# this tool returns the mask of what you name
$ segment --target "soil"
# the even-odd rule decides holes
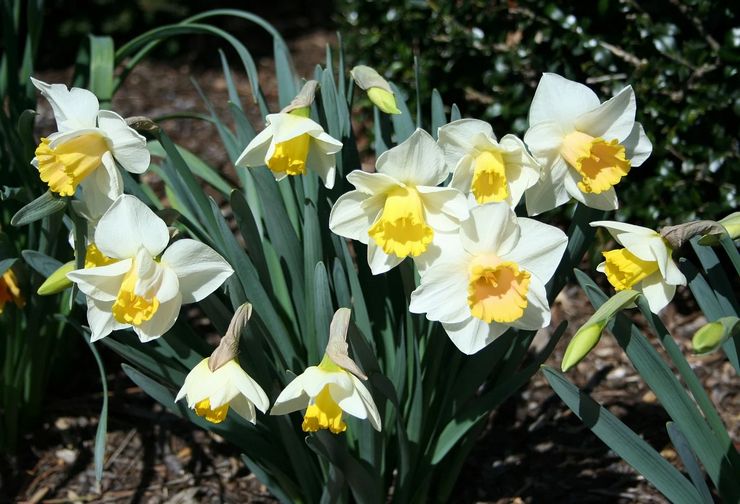
[[[73,389],[59,391],[49,398],[42,425],[25,439],[24,447],[14,462],[19,471],[0,493],[5,500],[32,503],[119,502],[154,503],[233,502],[276,502],[264,486],[241,464],[238,452],[217,436],[197,429],[165,411],[118,371],[111,371],[106,461],[101,486],[96,486],[92,454],[100,397],[97,373],[91,363],[88,375]],[[550,389],[542,374],[538,372],[522,392],[492,413],[487,425],[464,468],[455,491],[454,502],[530,503],[665,502],[663,497],[589,431]],[[672,462],[681,466],[665,432],[666,414],[611,336],[605,336],[593,352],[569,376],[579,387],[583,387]],[[225,81],[220,69],[194,69],[188,65],[171,66],[163,62],[144,62],[134,72],[114,100],[113,108],[125,116],[146,114],[155,117],[178,111],[207,112],[189,79],[192,73],[220,112],[225,112],[227,97]],[[694,331],[706,322],[681,291],[678,300],[661,314],[721,413],[737,446],[739,437],[740,397],[735,372],[721,354],[701,358],[692,356],[688,344]],[[193,151],[233,179],[233,169],[222,151],[215,129],[204,121],[184,120],[164,125],[175,141]],[[334,35],[320,30],[290,42],[299,74],[309,76],[324,57],[325,43],[334,43]],[[553,305],[553,327],[567,319],[571,328],[579,327],[593,311],[580,289],[568,285]],[[265,57],[258,62],[264,92],[276,89],[271,59]],[[547,363],[558,368],[572,330],[568,331]],[[69,82],[70,70],[43,73],[39,77],[49,82]],[[50,111],[41,106],[39,128],[53,127]],[[234,75],[242,96],[249,96],[249,85],[244,74]],[[121,369],[116,355],[105,353],[109,370]],[[545,342],[549,328],[535,342],[535,349]],[[273,93],[267,99],[277,101]]]

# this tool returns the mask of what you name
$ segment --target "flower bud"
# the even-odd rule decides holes
[[[716,321],[708,323],[696,331],[692,339],[692,346],[695,354],[704,354],[712,352],[716,350],[740,328],[740,319],[731,316],[721,318]]]
[[[584,325],[578,330],[571,340],[567,348],[561,364],[562,371],[566,372],[580,362],[596,345],[599,341],[607,320],[603,320],[598,322]]]
[[[37,294],[44,296],[45,295],[52,295],[60,292],[72,286],[72,282],[65,276],[70,272],[76,269],[75,265],[75,261],[71,261],[61,266],[48,277],[42,284],[37,291]]]
[[[397,107],[397,106],[394,94],[379,87],[372,87],[367,92],[369,99],[383,112],[390,114],[401,114],[401,112]]]
[[[740,212],[734,212],[717,222],[724,227],[729,235],[734,240],[740,238]]]
[[[356,84],[362,89],[366,91],[370,100],[382,111],[389,114],[400,114],[401,112],[397,107],[394,94],[388,82],[373,68],[363,65],[357,65],[349,72]]]

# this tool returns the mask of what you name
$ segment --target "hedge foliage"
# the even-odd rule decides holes
[[[620,218],[651,226],[699,218],[717,219],[735,209],[740,171],[737,124],[740,107],[737,66],[740,56],[740,32],[736,11],[729,3],[703,0],[607,1],[566,3],[543,0],[466,0],[442,2],[411,0],[339,0],[338,30],[343,33],[348,54],[385,72],[385,76],[412,90],[414,79],[414,54],[419,57],[422,95],[427,95],[430,87],[438,88],[446,103],[456,102],[466,117],[477,117],[490,121],[499,137],[509,131],[521,135],[526,129],[530,98],[542,72],[551,71],[588,84],[604,99],[630,83],[638,96],[638,119],[642,121],[655,147],[651,160],[633,171],[620,191]]]

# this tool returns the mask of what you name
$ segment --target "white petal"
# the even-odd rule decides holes
[[[368,195],[377,195],[385,193],[396,187],[401,187],[400,183],[394,178],[382,173],[370,173],[359,170],[354,170],[346,176],[347,181],[354,185],[357,190]]]
[[[287,414],[307,407],[310,399],[303,386],[303,374],[292,380],[281,392],[275,401],[270,412],[271,415],[278,415]]]
[[[533,186],[539,181],[541,168],[539,164],[528,152],[523,142],[518,137],[508,134],[503,137],[501,141],[501,147],[506,149],[502,155],[504,160],[507,180],[509,189],[509,195],[506,200],[512,208],[516,207],[527,189]]]
[[[408,139],[380,155],[377,160],[376,165],[377,172],[386,174],[405,184],[416,186],[435,186],[444,181],[448,173],[445,162],[444,153],[431,136],[425,130],[417,129]]]
[[[141,342],[147,342],[160,337],[168,331],[175,323],[179,315],[181,304],[181,298],[178,294],[176,297],[166,302],[160,304],[159,307],[150,320],[143,322],[141,325],[133,327]]]
[[[550,324],[551,314],[548,302],[544,283],[537,278],[533,276],[530,281],[529,288],[527,294],[527,306],[521,318],[513,322],[511,326],[525,330],[536,330],[545,327]]]
[[[533,124],[525,134],[524,141],[534,156],[538,158],[553,158],[561,148],[566,133],[561,124],[551,121]]]
[[[464,249],[460,240],[459,225],[458,228],[451,232],[435,232],[431,243],[427,248],[425,252],[412,258],[421,276],[425,274],[426,270],[439,261],[451,262],[468,260],[469,255]]]
[[[515,214],[507,204],[502,203],[490,203],[474,208],[470,211],[470,218],[461,224],[461,239],[464,249],[474,255],[492,253],[501,256],[512,250],[520,239],[520,231]]]
[[[618,201],[615,189],[616,188],[612,187],[598,194],[582,192],[577,184],[581,177],[574,171],[569,169],[563,180],[563,185],[568,193],[578,201],[591,208],[608,211],[609,210],[616,210],[618,207]]]
[[[113,154],[116,160],[128,171],[132,173],[143,173],[148,169],[150,162],[150,154],[146,146],[146,139],[132,128],[127,125],[125,120],[119,115],[114,112],[106,110],[101,110],[98,114],[98,122],[100,129],[104,131],[112,147]]]
[[[59,132],[73,129],[88,128],[94,128],[96,124],[96,117],[99,107],[98,99],[91,91],[73,87],[70,91],[64,84],[49,84],[30,77],[33,84],[51,104]]]
[[[517,218],[520,229],[520,237],[516,245],[510,252],[501,255],[502,260],[512,261],[536,276],[544,283],[548,282],[557,268],[567,246],[568,238],[562,230],[535,220],[526,218]]]
[[[425,313],[429,320],[447,322],[460,322],[470,317],[470,311],[467,299],[468,293],[467,262],[447,262],[437,261],[427,269],[421,279],[420,285],[412,292],[409,307],[409,311],[413,313]]]
[[[161,280],[155,295],[160,303],[165,303],[178,296],[180,296],[182,301],[181,291],[182,287],[175,272],[169,268],[161,265],[157,265],[157,269],[160,271]]]
[[[126,327],[125,324],[121,324],[116,321],[111,312],[112,308],[112,302],[101,302],[88,297],[87,300],[87,318],[91,333],[91,342],[98,341],[112,332],[112,331]]]
[[[312,398],[317,397],[326,385],[333,385],[343,390],[347,393],[351,393],[352,385],[349,372],[343,371],[325,371],[317,366],[311,366],[304,371],[303,375],[303,384],[305,392]]]
[[[454,169],[452,178],[450,181],[449,187],[454,188],[460,191],[464,194],[470,193],[475,167],[474,158],[470,155],[466,155],[461,157],[456,165],[452,165],[451,168]]]
[[[127,259],[107,265],[93,268],[75,270],[67,273],[67,278],[78,285],[79,289],[86,295],[100,301],[107,301],[111,302],[115,300],[119,291],[124,275],[128,272],[132,264],[132,259]]]
[[[544,73],[538,84],[529,112],[529,124],[534,125],[541,122],[550,121],[570,123],[580,115],[599,106],[600,101],[595,93],[585,85],[572,81],[553,73]]]
[[[101,162],[102,166],[95,170],[93,174],[89,178],[96,185],[95,190],[114,202],[123,192],[123,181],[116,164],[110,151],[106,151],[101,158]],[[86,186],[82,186],[84,191],[86,187],[90,188],[91,183]]]
[[[120,259],[134,257],[139,248],[143,247],[154,257],[162,253],[169,240],[169,234],[165,222],[150,209],[135,197],[124,194],[117,199],[101,219],[95,233],[95,243],[99,250],[108,256]]]
[[[354,390],[358,393],[365,407],[365,410],[372,427],[379,432],[381,431],[381,419],[375,403],[371,395],[363,383],[356,377],[350,374],[350,377],[354,386]]]
[[[530,216],[534,216],[550,210],[566,203],[572,198],[566,190],[564,184],[564,179],[568,170],[566,163],[560,156],[557,156],[550,165],[544,168],[540,180],[525,192],[525,198],[527,213]]]
[[[230,407],[234,410],[234,412],[241,416],[245,419],[253,424],[256,423],[256,413],[255,409],[254,404],[245,397],[241,395],[237,395],[230,403]]]
[[[162,264],[174,271],[178,278],[180,291],[182,295],[182,303],[187,304],[202,300],[221,286],[227,278],[231,276],[234,271],[227,261],[210,247],[200,242],[190,239],[180,239],[166,249],[161,259]]]
[[[324,131],[318,132],[310,132],[310,135],[313,139],[312,145],[315,145],[319,149],[326,154],[332,155],[337,153],[343,148],[343,143],[330,135]]]
[[[303,134],[308,134],[311,136],[317,136],[324,132],[322,126],[309,118],[299,116],[287,113],[269,114],[266,119],[273,128],[273,144],[281,143],[290,140]]]
[[[637,167],[643,164],[645,160],[649,157],[652,152],[652,144],[646,134],[642,126],[639,122],[635,122],[632,130],[628,136],[620,143],[625,147],[628,159],[630,159],[632,167]]]
[[[416,187],[421,196],[425,211],[426,223],[436,231],[452,231],[459,227],[460,221],[466,219],[469,214],[467,202],[464,194],[453,188],[421,186]]]
[[[608,140],[617,139],[620,143],[631,133],[635,121],[636,103],[634,92],[631,86],[627,86],[616,95],[593,110],[579,116],[575,121],[575,128],[594,137],[602,137]]]
[[[667,284],[662,278],[658,271],[640,282],[639,287],[646,299],[652,312],[656,314],[669,304],[675,294],[676,286]]]
[[[356,240],[367,244],[369,239],[368,231],[382,210],[385,200],[385,195],[381,194],[374,196],[369,196],[359,191],[349,191],[341,196],[336,202],[332,208],[329,219],[329,226],[331,231],[338,235]]]
[[[481,320],[475,317],[471,317],[467,320],[459,323],[442,323],[444,328],[451,340],[459,350],[468,355],[472,355],[484,348],[509,329],[506,325],[496,323],[488,324]]]
[[[669,259],[666,264],[666,269],[664,273],[664,279],[666,283],[673,285],[687,285],[687,280],[683,273],[681,272],[676,264],[669,255]]]
[[[242,369],[233,359],[223,366],[219,371],[224,368],[230,375],[231,380],[239,391],[261,411],[265,413],[269,407],[269,400],[264,391],[257,382]]]
[[[439,128],[438,140],[438,144],[443,148],[447,166],[449,171],[453,170],[461,158],[472,153],[476,146],[472,140],[476,135],[481,134],[494,139],[496,138],[489,123],[475,119],[462,119],[454,121]]]
[[[84,211],[88,220],[92,220],[96,224],[102,216],[110,207],[117,197],[123,193],[123,182],[120,173],[113,162],[113,170],[109,170],[109,164],[104,161],[102,169],[97,169],[88,177],[81,182],[82,191],[80,199],[84,204]],[[112,191],[115,196],[112,198],[107,195]],[[101,188],[108,188],[108,190],[101,190]],[[105,158],[110,158],[109,153]]]
[[[374,240],[369,240],[367,243],[368,248],[367,253],[368,264],[374,276],[388,271],[402,262],[404,258],[400,258],[395,255],[387,255],[382,248],[377,245]]]
[[[641,259],[647,261],[657,261],[658,259],[654,251],[659,249],[652,243],[656,241],[662,244],[662,240],[658,234],[651,229],[626,223],[614,221],[595,221],[589,224],[593,227],[602,227],[606,228],[615,240],[624,247]],[[663,260],[664,263],[667,258],[667,250],[662,255],[666,256]]]
[[[273,133],[273,126],[267,125],[265,129],[255,136],[236,160],[235,166],[240,167],[255,167],[265,165],[267,157],[267,152],[272,141]]]
[[[330,189],[334,187],[336,172],[336,154],[341,148],[342,144],[327,134],[322,132],[317,137],[313,137],[310,143],[306,163],[309,168],[317,173],[323,182],[326,188]]]

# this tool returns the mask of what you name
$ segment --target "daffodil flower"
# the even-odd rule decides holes
[[[409,256],[416,258],[428,250],[437,232],[448,232],[456,230],[460,221],[468,216],[467,203],[463,194],[455,188],[436,187],[446,179],[447,173],[443,152],[430,135],[418,128],[407,140],[380,155],[376,165],[376,173],[368,173],[357,169],[346,177],[357,189],[340,196],[332,209],[329,221],[330,229],[336,234],[357,240],[368,245],[367,260],[374,275],[388,271]]]
[[[381,422],[379,413],[370,393],[359,379],[368,379],[348,355],[347,351],[346,334],[350,317],[350,309],[340,308],[333,317],[329,342],[324,356],[319,366],[310,366],[300,375],[293,379],[279,395],[271,411],[271,415],[280,415],[306,409],[301,429],[306,432],[315,432],[322,429],[327,429],[336,434],[343,432],[348,428],[342,418],[345,413],[360,419],[368,419],[374,429],[381,431]]]
[[[478,204],[505,201],[513,208],[518,204],[525,191],[539,180],[540,166],[527,151],[523,142],[514,135],[508,134],[498,141],[490,125],[486,122],[474,119],[459,119],[439,128],[439,144],[444,150],[448,168],[454,172],[449,186],[472,196]]]
[[[246,373],[235,359],[230,360],[214,371],[209,368],[208,363],[209,358],[205,358],[194,367],[188,374],[175,400],[179,401],[186,396],[189,408],[194,409],[197,415],[212,423],[220,423],[224,421],[230,408],[242,417],[250,422],[255,424],[256,416],[255,407],[265,414],[269,406],[269,401],[263,389]]]
[[[266,118],[266,128],[253,139],[239,157],[235,164],[240,167],[254,167],[266,165],[273,173],[277,181],[289,176],[304,174],[307,167],[317,172],[327,188],[334,187],[336,172],[336,162],[335,155],[342,149],[342,143],[325,132],[320,124],[300,114],[300,109],[290,113],[269,114]]]
[[[2,314],[6,303],[8,302],[12,302],[19,308],[23,308],[25,305],[25,299],[22,294],[17,278],[13,271],[9,267],[0,277],[0,314]]]
[[[168,247],[169,235],[166,223],[135,197],[122,194],[101,218],[95,231],[93,243],[103,257],[92,260],[89,251],[86,259],[91,261],[90,267],[70,272],[66,276],[74,282],[87,297],[87,316],[93,341],[103,338],[114,330],[132,327],[142,342],[158,338],[173,326],[177,318],[182,304],[197,302],[216,290],[233,272],[228,263],[208,246],[191,239],[178,240]],[[108,264],[98,266],[98,260]]]
[[[534,156],[544,166],[540,181],[525,192],[528,215],[536,215],[566,203],[572,198],[590,207],[605,210],[618,209],[617,195],[614,188],[631,169],[641,165],[650,155],[652,146],[639,122],[635,122],[636,102],[632,86],[627,86],[606,102],[601,103],[595,93],[582,84],[568,80],[556,74],[545,73],[539,83],[529,113],[530,127],[523,139]]]
[[[550,310],[546,295],[545,284],[555,272],[567,245],[567,237],[561,230],[531,219],[517,217],[506,203],[490,203],[470,209],[470,218],[462,223],[457,238],[442,247],[443,255],[426,270],[417,289],[411,295],[410,312],[425,313],[429,320],[440,321],[451,340],[463,353],[470,354],[478,352],[511,327],[526,330],[534,330],[547,326],[550,321]]]
[[[57,126],[57,132],[42,138],[31,164],[39,170],[41,180],[47,183],[51,191],[63,196],[73,196],[80,185],[91,205],[99,206],[101,198],[113,200],[123,192],[123,182],[115,162],[131,173],[142,173],[149,167],[150,155],[146,147],[146,139],[127,125],[124,119],[114,112],[106,110],[99,110],[98,100],[92,92],[78,88],[69,89],[63,84],[48,84],[32,78],[33,84],[51,104]]]
[[[594,227],[604,227],[623,248],[603,253],[605,261],[598,265],[597,270],[606,274],[608,282],[618,291],[629,289],[641,292],[647,300],[652,312],[657,313],[669,303],[674,296],[677,285],[686,285],[686,279],[672,259],[672,250],[664,238],[658,233],[648,228],[614,221],[596,221],[589,224]]]

